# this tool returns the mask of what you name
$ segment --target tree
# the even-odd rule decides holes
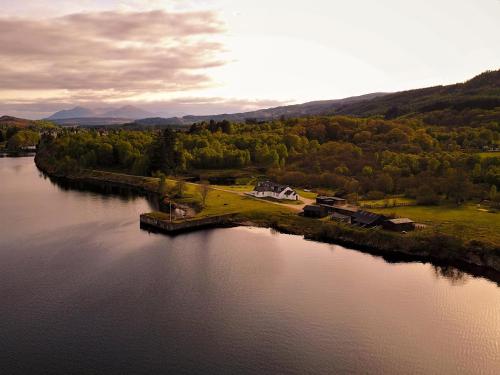
[[[159,175],[160,180],[159,182],[158,193],[159,193],[161,198],[163,198],[165,196],[167,187],[166,182],[166,178],[165,174],[161,173]]]
[[[460,169],[456,169],[450,168],[447,173],[445,186],[446,186],[447,197],[453,200],[458,205],[459,205],[469,198],[470,192],[472,188],[472,185],[467,175],[464,170]]]
[[[180,198],[184,197],[185,190],[186,186],[186,182],[185,181],[181,179],[182,180],[178,180],[176,184],[175,189],[176,196],[180,197]]]
[[[179,153],[177,149],[177,136],[175,132],[168,128],[159,135],[151,147],[150,152],[150,172],[161,171],[167,173],[173,173],[177,166],[179,159]]]
[[[438,205],[440,200],[438,194],[428,185],[422,185],[417,189],[416,196],[417,204],[422,205]]]
[[[4,135],[2,130],[0,130],[0,142],[4,142],[5,140]]]
[[[207,198],[210,190],[208,183],[205,181],[199,185],[199,190],[201,198],[202,206],[205,207]]]
[[[492,185],[490,189],[489,196],[490,200],[494,202],[496,200],[498,193],[497,194],[497,189],[496,185]]]

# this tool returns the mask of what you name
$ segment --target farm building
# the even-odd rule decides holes
[[[298,200],[298,194],[290,187],[286,185],[282,185],[269,181],[262,181],[258,182],[253,191],[249,193],[250,195],[261,198],[265,198],[268,197],[281,200]]]
[[[303,210],[304,216],[307,217],[321,218],[325,217],[329,214],[328,213],[325,207],[318,205],[306,205]]]
[[[343,206],[328,206],[328,208],[330,212],[331,213],[335,212],[340,214],[352,217],[360,209],[356,206],[347,205]]]
[[[396,218],[394,219],[389,219],[383,222],[382,225],[384,229],[394,231],[400,231],[398,232],[407,231],[411,231],[415,229],[415,222],[408,218]]]
[[[372,227],[380,225],[386,220],[385,216],[367,211],[359,210],[352,216],[352,223],[359,226],[368,227]]]
[[[319,196],[315,199],[317,204],[322,204],[332,206],[343,206],[347,204],[347,202],[345,199],[333,196]]]
[[[337,212],[335,212],[331,215],[331,219],[336,221],[348,223],[350,224],[352,219],[351,216],[341,214]]]

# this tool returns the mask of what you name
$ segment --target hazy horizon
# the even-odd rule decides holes
[[[192,114],[197,115],[238,112],[318,100],[337,99],[377,92],[389,92],[462,82],[485,71],[499,69],[500,50],[492,47],[500,44],[500,1],[482,0],[474,3],[462,4],[447,0],[412,3],[384,0],[375,4],[361,0],[348,3],[337,1],[318,1],[308,7],[301,1],[248,2],[221,0],[164,1],[158,0],[99,1],[91,0],[76,4],[65,1],[25,1],[21,3],[5,0],[0,18],[0,41],[3,47],[0,62],[0,113],[27,118],[45,118],[58,111],[78,106],[93,108],[132,105],[164,117]]]

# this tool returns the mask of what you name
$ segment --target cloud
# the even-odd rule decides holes
[[[210,11],[170,12],[156,10],[144,12],[122,12],[110,11],[72,14],[50,19],[0,18],[0,97],[6,98],[6,91],[23,90],[49,91],[54,90],[66,90],[67,95],[77,97],[83,95],[110,99],[155,92],[180,92],[213,85],[207,70],[226,64],[221,57],[225,48],[217,39],[224,31],[224,26],[215,13]]]

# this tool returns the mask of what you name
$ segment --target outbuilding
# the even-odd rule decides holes
[[[381,225],[386,219],[386,217],[382,215],[367,211],[359,210],[352,217],[352,223],[359,226],[366,227],[373,227]]]
[[[317,196],[316,198],[316,202],[317,204],[321,204],[333,206],[343,206],[347,204],[347,203],[346,199],[333,196]]]
[[[324,207],[317,205],[306,205],[303,210],[304,216],[307,217],[321,218],[326,217],[328,213],[326,209]]]
[[[388,230],[401,232],[404,231],[411,231],[415,229],[415,222],[408,218],[396,218],[394,219],[389,219],[383,222],[382,225],[384,229]]]

